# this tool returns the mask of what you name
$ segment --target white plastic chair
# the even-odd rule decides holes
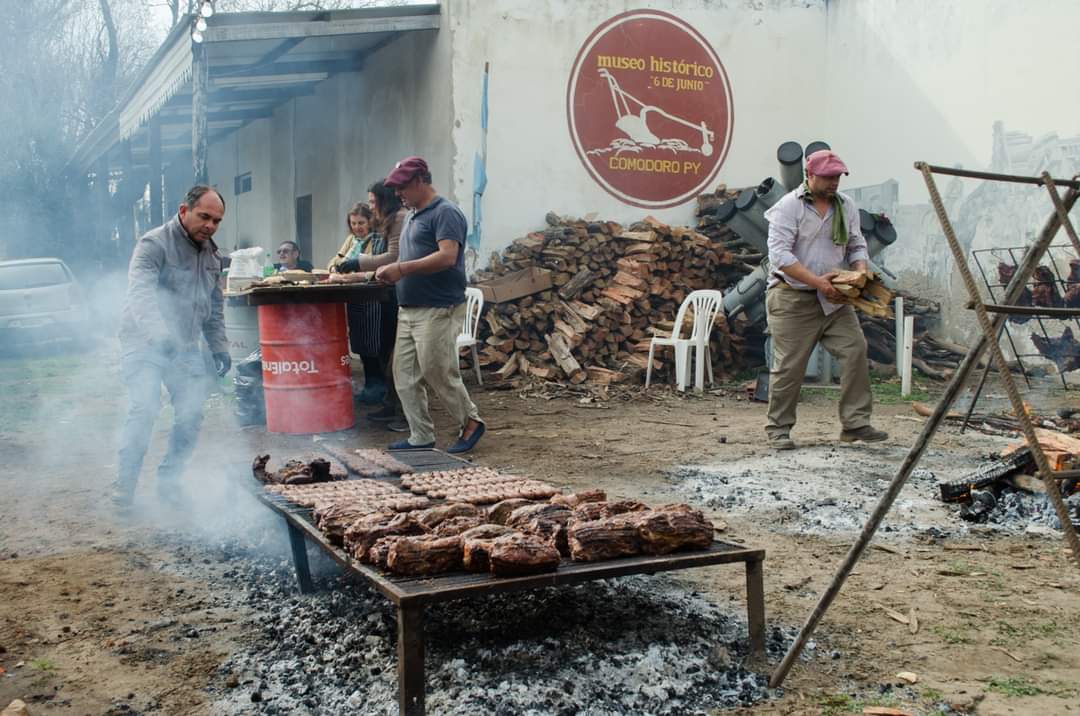
[[[476,344],[479,321],[484,303],[484,299],[481,289],[469,287],[465,288],[466,299],[466,315],[464,324],[461,331],[456,339],[456,353],[460,353],[461,348],[470,347],[472,352],[474,368],[478,384],[482,386],[482,379]]]
[[[678,311],[675,319],[673,335],[667,338],[654,336],[650,343],[645,389],[650,386],[654,352],[657,346],[673,346],[675,354],[676,382],[678,390],[684,392],[690,367],[691,349],[696,349],[695,389],[699,392],[704,390],[704,378],[707,369],[710,386],[713,382],[709,338],[717,315],[722,305],[722,292],[718,290],[697,290],[690,293],[683,302]],[[687,311],[692,305],[694,312],[694,321],[688,338],[681,338],[682,327]]]

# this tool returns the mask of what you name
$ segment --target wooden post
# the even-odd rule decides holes
[[[150,224],[154,227],[159,226],[164,223],[164,209],[161,155],[161,128],[160,121],[156,118],[149,123],[149,146]]]
[[[423,605],[399,604],[397,611],[398,617],[397,656],[398,660],[399,712],[400,716],[423,716],[425,712],[425,682],[424,663],[425,655],[423,615]]]
[[[103,255],[105,247],[111,244],[113,225],[114,224],[110,204],[109,182],[110,178],[110,165],[108,155],[101,157],[94,165],[95,178],[93,188],[94,214],[96,218],[96,225],[94,229],[95,246],[92,255]]]
[[[290,522],[286,520],[296,576],[301,593],[307,594],[314,592],[314,587],[312,582],[307,554],[305,537],[302,531]]]
[[[763,577],[763,560],[749,560],[745,563],[746,577],[748,625],[750,652],[753,657],[764,657],[766,652],[766,630]]]
[[[207,103],[208,81],[208,64],[205,43],[196,43],[192,42],[192,152],[194,184],[208,184],[207,153]]]

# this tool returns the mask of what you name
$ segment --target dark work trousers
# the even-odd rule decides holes
[[[209,380],[205,358],[196,348],[181,353],[170,359],[153,350],[139,350],[125,354],[122,359],[122,367],[129,400],[127,417],[122,431],[115,490],[129,495],[134,492],[161,404],[161,385],[166,386],[175,415],[167,451],[157,470],[158,490],[177,490],[177,481],[194,449],[203,417],[203,405],[208,394]]]

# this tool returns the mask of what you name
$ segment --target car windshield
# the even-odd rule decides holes
[[[44,263],[22,264],[0,266],[0,290],[16,290],[43,287],[68,283],[70,279],[62,264],[55,262],[42,262]]]

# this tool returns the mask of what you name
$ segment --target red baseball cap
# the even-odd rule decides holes
[[[844,163],[836,154],[829,150],[819,150],[809,155],[806,160],[806,170],[808,174],[819,176],[830,177],[849,174],[848,168]]]
[[[410,156],[396,163],[395,168],[388,174],[384,180],[384,185],[391,188],[398,188],[405,185],[415,177],[420,174],[429,172],[428,166],[425,160],[417,156]]]

